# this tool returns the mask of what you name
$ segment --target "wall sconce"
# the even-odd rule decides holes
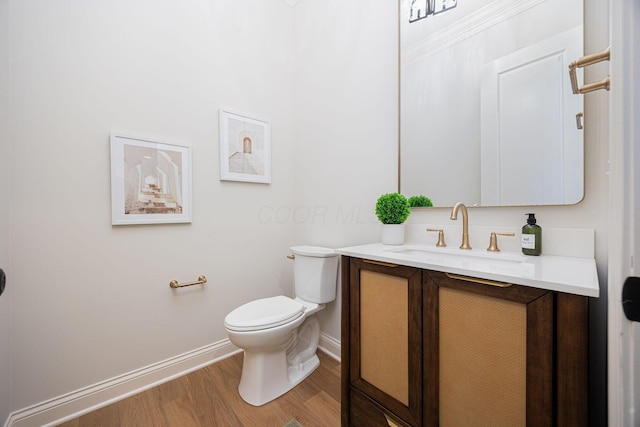
[[[411,23],[425,18],[431,15],[435,15],[451,9],[457,6],[457,0],[411,0],[409,16],[409,22]]]

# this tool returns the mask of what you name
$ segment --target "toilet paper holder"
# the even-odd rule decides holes
[[[181,284],[176,280],[172,280],[169,284],[170,287],[174,289],[206,283],[207,281],[206,277],[204,275],[200,275],[196,281]]]

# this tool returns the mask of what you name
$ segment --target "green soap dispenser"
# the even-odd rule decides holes
[[[528,213],[527,224],[522,227],[522,250],[523,254],[528,255],[537,256],[541,255],[542,243],[542,228],[536,224],[535,213]]]

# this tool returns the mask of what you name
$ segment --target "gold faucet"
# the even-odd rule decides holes
[[[458,210],[462,211],[463,228],[462,239],[462,243],[459,249],[472,249],[469,243],[468,228],[468,214],[466,206],[461,202],[457,202],[453,208],[450,218],[452,220],[457,220],[457,216]]]

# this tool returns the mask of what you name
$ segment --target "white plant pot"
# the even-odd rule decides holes
[[[383,244],[390,245],[402,245],[404,242],[404,224],[383,224],[382,227],[381,239]]]

